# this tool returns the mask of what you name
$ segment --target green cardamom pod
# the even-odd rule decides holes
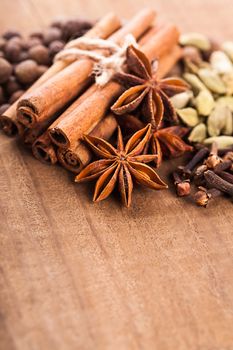
[[[206,90],[201,90],[195,100],[195,103],[198,113],[203,116],[209,116],[215,105],[215,102],[213,96],[210,91]]]
[[[228,109],[229,107],[232,113],[233,111],[233,96],[224,96],[219,98],[218,98],[216,102],[217,105],[223,105],[228,107]]]
[[[226,107],[225,118],[225,124],[222,130],[222,134],[225,135],[229,135],[229,136],[233,134],[233,118],[231,110],[230,111],[229,107]]]
[[[173,105],[176,109],[181,109],[186,107],[191,99],[193,98],[193,92],[189,90],[188,90],[181,93],[175,95],[170,98],[171,101]]]
[[[194,92],[194,94],[198,94],[199,92],[203,90],[207,90],[206,86],[205,86],[199,78],[194,74],[189,73],[185,73],[183,76],[183,77],[191,86]]]
[[[194,108],[188,107],[189,108],[177,109],[177,113],[181,120],[187,125],[191,127],[192,127],[196,126],[199,122],[199,119],[197,111]]]
[[[233,145],[233,136],[227,136],[223,135],[221,136],[206,138],[208,139],[204,140],[204,144],[209,145],[210,145],[214,142],[216,142],[218,146],[219,149],[223,149],[229,147]]]
[[[228,56],[231,60],[233,63],[233,42],[229,41],[226,42],[225,41],[222,45],[222,48],[223,50]]]
[[[191,33],[186,33],[181,35],[179,41],[180,44],[184,46],[193,46],[203,51],[209,50],[211,48],[211,44],[208,38],[202,34],[195,32],[189,32]]]
[[[229,108],[223,105],[218,104],[211,113],[209,117],[208,118],[207,124],[208,128],[208,134],[211,136],[218,136],[224,128],[226,124],[226,117],[229,112]]]
[[[229,73],[222,75],[222,80],[226,87],[226,95],[230,96],[233,95],[233,72],[232,72],[230,73]]]
[[[199,70],[198,75],[207,88],[213,92],[219,94],[225,94],[226,92],[226,87],[217,72],[211,69],[205,68],[203,68]]]
[[[200,143],[204,141],[206,137],[207,133],[207,129],[205,124],[203,123],[199,123],[201,124],[196,125],[192,130],[188,138],[189,141],[192,142],[200,142]]]
[[[220,74],[227,74],[232,72],[233,70],[233,65],[231,61],[227,55],[222,51],[215,51],[211,54],[210,59],[210,63],[212,68]]]

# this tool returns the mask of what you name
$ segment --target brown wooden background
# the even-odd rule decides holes
[[[178,200],[171,191],[155,193],[144,189],[135,189],[132,208],[128,210],[121,207],[115,197],[96,205],[92,204],[89,186],[74,185],[70,174],[58,167],[47,167],[32,158],[30,154],[13,140],[0,135],[0,224],[1,228],[0,289],[0,350],[18,349],[23,350],[71,349],[80,350],[130,349],[187,350],[233,350],[233,202],[225,199],[216,200],[207,210],[195,207],[187,201]],[[129,17],[144,5],[145,1],[137,0],[10,0],[0,0],[0,30],[15,26],[25,32],[45,26],[55,15],[80,15],[95,18],[111,10],[115,11],[120,15]],[[155,1],[150,0],[146,3],[157,9],[163,19],[176,22],[182,30],[199,30],[221,39],[233,39],[233,0],[181,0]],[[165,163],[162,173],[166,174],[169,166]]]

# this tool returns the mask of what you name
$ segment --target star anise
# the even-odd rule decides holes
[[[76,176],[75,181],[78,182],[88,181],[99,178],[98,179],[95,186],[93,201],[100,201],[108,197],[112,193],[118,181],[118,184],[122,200],[125,206],[130,207],[131,201],[134,181],[135,182],[155,190],[164,189],[168,186],[162,181],[153,168],[152,168],[146,164],[152,161],[156,158],[156,155],[142,154],[151,136],[151,126],[149,123],[148,125],[134,134],[128,141],[125,147],[124,146],[122,135],[120,127],[118,127],[118,132],[117,147],[115,148],[109,143],[103,139],[91,136],[85,136],[85,140],[90,147],[94,152],[101,159],[93,162],[83,169],[80,174]]]
[[[172,121],[177,121],[177,117],[176,112],[169,98],[170,97],[175,94],[185,91],[188,87],[187,83],[178,78],[157,79],[156,74],[158,67],[158,61],[153,63],[154,72],[152,73],[151,64],[145,54],[133,46],[129,46],[127,50],[127,62],[128,73],[124,73],[124,72],[116,74],[115,79],[128,89],[121,95],[111,108],[114,113],[120,115],[134,111],[140,106],[144,117],[144,121],[151,123],[153,128],[158,128],[163,118]]]
[[[164,156],[173,158],[178,157],[182,155],[188,151],[192,151],[193,147],[185,143],[182,138],[188,133],[189,129],[185,127],[177,125],[177,126],[166,127],[155,130],[151,129],[151,137],[144,150],[144,152],[151,151],[149,152],[157,156],[154,160],[158,168],[161,164],[162,160]],[[144,127],[143,122],[139,120],[139,119],[132,115],[127,114],[118,118],[118,123],[122,126],[127,133],[135,132],[140,129]]]
[[[150,146],[149,148],[152,153],[157,155],[156,164],[158,168],[161,164],[163,157],[164,156],[173,158],[178,157],[182,155],[188,151],[192,151],[193,147],[185,143],[181,138],[186,135],[188,131],[188,129],[184,127],[180,126],[170,126],[172,127],[163,128],[153,132],[150,142]]]

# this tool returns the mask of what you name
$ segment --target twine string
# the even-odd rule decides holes
[[[77,39],[73,40],[66,45],[64,49],[55,56],[55,61],[64,60],[71,63],[82,58],[89,58],[95,62],[93,68],[92,72],[95,78],[96,85],[103,86],[108,82],[109,82],[115,73],[121,72],[126,58],[126,53],[128,46],[132,45],[137,47],[136,40],[132,34],[128,34],[125,38],[122,46],[117,45],[109,40],[99,39],[94,39],[82,37]],[[102,50],[101,53],[96,52],[96,50]]]

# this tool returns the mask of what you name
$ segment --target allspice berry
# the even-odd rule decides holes
[[[55,27],[61,29],[62,29],[62,27],[64,23],[64,19],[62,18],[58,18],[56,19],[51,23],[50,27]]]
[[[24,84],[30,84],[34,82],[37,79],[38,75],[38,66],[36,62],[32,60],[25,60],[17,65],[15,68],[15,74],[17,78],[19,81],[20,82]]]
[[[40,64],[44,65],[49,64],[50,61],[49,52],[48,48],[43,45],[37,45],[30,48],[29,53],[29,57],[35,61],[39,64]]]
[[[61,39],[62,33],[60,29],[56,27],[51,27],[47,29],[44,32],[44,41],[45,45],[49,45],[52,42],[56,40],[57,40]]]
[[[5,59],[4,58],[0,58],[0,84],[5,83],[9,78],[10,77],[13,70],[13,68],[11,64]]]
[[[91,23],[87,21],[79,20],[69,20],[65,22],[62,29],[62,39],[66,41],[76,38],[83,34],[92,27]]]
[[[21,89],[21,88],[20,84],[19,84],[14,76],[11,76],[5,86],[5,90],[8,95],[10,96],[17,91]]]
[[[3,88],[0,86],[0,106],[3,102],[4,103],[5,100]]]
[[[29,56],[28,51],[21,51],[19,57],[19,62],[25,61],[25,60],[29,59]]]
[[[19,90],[14,93],[12,95],[9,100],[9,103],[12,104],[16,101],[23,95],[24,91],[25,90]]]
[[[53,57],[59,52],[63,49],[65,44],[64,41],[58,40],[56,40],[51,43],[50,42],[49,49],[51,57]]]
[[[25,48],[29,49],[34,46],[42,44],[42,40],[39,38],[37,37],[33,37],[28,39],[25,41]]]
[[[35,31],[31,33],[30,33],[29,37],[32,38],[39,38],[42,42],[44,35],[43,37],[43,33],[40,31]]]
[[[5,55],[8,60],[13,63],[15,63],[19,61],[20,51],[21,53],[21,47],[17,41],[15,41],[12,39],[13,40],[9,40],[5,46]]]
[[[43,65],[39,65],[37,69],[38,71],[38,77],[39,77],[45,73],[47,71],[48,67],[48,66]]]
[[[10,104],[4,104],[0,106],[0,115],[4,114],[4,113],[10,106]]]
[[[5,44],[6,44],[6,40],[4,38],[0,37],[0,50],[4,50]]]
[[[11,29],[13,30],[7,30],[7,31],[3,33],[2,37],[7,40],[8,40],[14,37],[21,37],[21,35],[17,30]]]

